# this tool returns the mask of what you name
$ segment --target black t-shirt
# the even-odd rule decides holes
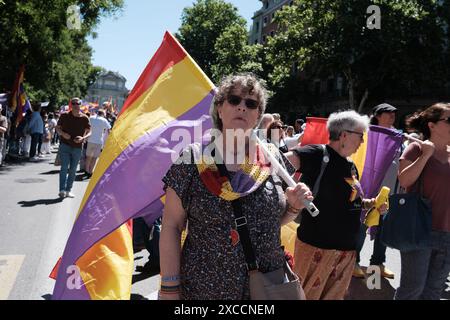
[[[313,202],[320,211],[318,216],[312,217],[305,209],[302,213],[302,220],[297,232],[298,239],[313,246],[324,249],[346,250],[355,250],[357,237],[360,226],[360,219],[362,200],[361,188],[358,179],[359,175],[352,161],[340,156],[332,147],[326,146],[329,154],[329,161],[322,177],[319,190]],[[301,181],[308,185],[311,191],[320,172],[323,156],[323,148],[319,145],[310,145],[293,149],[294,153],[300,158],[300,170],[302,174]]]

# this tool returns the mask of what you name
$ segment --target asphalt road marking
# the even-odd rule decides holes
[[[19,273],[20,269],[25,257],[24,255],[7,255],[3,256],[0,256],[0,300],[7,300],[15,282],[18,273]]]

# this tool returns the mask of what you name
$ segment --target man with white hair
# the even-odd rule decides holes
[[[5,135],[8,129],[8,122],[6,117],[1,114],[3,109],[2,104],[0,104],[0,167],[1,165],[2,167],[5,154],[4,150],[5,144]]]

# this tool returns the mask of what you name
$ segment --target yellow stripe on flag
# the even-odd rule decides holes
[[[203,100],[212,90],[214,86],[192,62],[188,56],[180,62],[163,73],[152,86],[127,109],[118,119],[115,124],[114,128],[108,138],[106,144],[90,182],[88,186],[80,206],[79,214],[83,209],[87,200],[98,181],[116,158],[131,144],[144,135],[174,120],[189,110]],[[199,83],[196,87],[190,86],[186,86],[186,83],[192,84]]]
[[[132,244],[132,237],[126,223],[94,245],[84,254],[80,258],[77,262],[81,277],[92,300],[129,300],[131,295],[130,276],[133,272],[134,264],[134,256]],[[120,275],[117,277],[108,277],[109,274]]]
[[[356,153],[354,153],[351,157],[357,168],[359,175],[360,179],[362,177],[363,173],[366,156],[368,141],[368,132],[365,132],[364,137],[364,141],[359,148]]]

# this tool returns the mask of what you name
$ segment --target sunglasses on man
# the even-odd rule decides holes
[[[448,123],[450,123],[450,117],[445,117],[447,118],[442,118],[437,121],[444,121]]]
[[[259,106],[259,102],[253,99],[243,99],[242,97],[235,95],[229,95],[227,99],[228,103],[229,103],[234,106],[238,106],[241,102],[243,100],[244,100],[245,106],[249,109],[257,109]]]

